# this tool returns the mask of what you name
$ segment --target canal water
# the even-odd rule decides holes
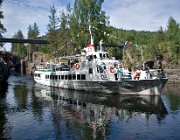
[[[7,84],[0,85],[0,139],[27,140],[90,140],[94,139],[101,140],[114,140],[125,139],[129,140],[140,139],[161,140],[168,139],[176,140],[180,139],[180,85],[167,84],[164,89],[161,96],[122,96],[116,94],[112,95],[104,94],[81,92],[70,90],[65,90],[47,87],[34,83],[32,77],[26,76],[10,76]]]

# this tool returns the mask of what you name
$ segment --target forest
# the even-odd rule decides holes
[[[159,30],[154,32],[146,31],[140,31],[120,29],[110,26],[109,16],[106,16],[106,12],[102,10],[102,5],[105,0],[75,0],[73,7],[69,4],[67,4],[67,8],[62,11],[58,11],[54,5],[50,9],[48,19],[49,17],[49,22],[47,26],[47,34],[44,36],[40,36],[40,32],[36,23],[28,26],[28,39],[43,39],[47,40],[51,43],[47,45],[19,44],[12,44],[12,48],[11,51],[15,54],[23,58],[29,57],[35,52],[40,52],[46,54],[48,54],[50,58],[58,57],[80,53],[82,49],[90,43],[89,25],[91,25],[91,29],[93,34],[95,45],[98,46],[100,40],[103,40],[103,43],[108,46],[105,50],[109,52],[110,56],[114,56],[124,62],[128,65],[136,65],[140,62],[142,62],[142,55],[143,57],[143,62],[150,61],[158,62],[162,62],[165,68],[180,68],[180,25],[173,17],[169,17],[166,28],[159,27]],[[25,38],[22,32],[20,29],[14,34],[14,38]],[[0,35],[5,32],[4,26],[0,23]],[[0,14],[0,18],[4,18],[1,10]],[[0,4],[3,2],[0,0]],[[118,46],[124,46],[120,48]]]

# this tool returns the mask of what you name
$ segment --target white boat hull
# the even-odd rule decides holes
[[[140,80],[116,81],[90,81],[72,80],[65,80],[61,81],[55,80],[44,80],[36,78],[34,78],[35,82],[36,82],[43,85],[53,87],[68,89],[80,90],[85,91],[94,92],[113,93],[125,94],[140,95],[159,95],[163,86],[164,86],[167,81],[167,79],[154,79],[144,80]]]

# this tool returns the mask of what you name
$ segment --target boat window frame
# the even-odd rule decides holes
[[[86,80],[86,74],[81,74],[81,80]]]

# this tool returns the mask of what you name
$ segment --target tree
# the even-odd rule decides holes
[[[174,18],[170,17],[168,21],[167,29],[167,33],[166,31],[169,40],[171,41],[176,39],[177,36],[179,31],[179,25]]]
[[[60,28],[58,29],[59,43],[58,48],[58,52],[59,56],[68,55],[72,55],[72,52],[74,52],[74,48],[73,44],[71,40],[69,25],[69,15],[68,11],[66,14],[64,11],[62,11],[60,17]],[[62,53],[59,53],[60,52]]]
[[[166,40],[166,35],[164,31],[163,32],[163,27],[161,25],[157,33],[157,40],[160,42],[162,42]]]
[[[3,25],[1,21],[0,22],[0,35],[6,31],[6,30]],[[0,10],[0,19],[3,19],[4,18],[3,13],[4,12]],[[1,10],[3,0],[0,0],[0,8]]]
[[[59,38],[58,34],[59,24],[60,24],[59,19],[56,14],[57,11],[56,10],[54,6],[54,5],[50,8],[49,23],[47,26],[48,33],[47,34],[47,39],[48,39],[50,43],[49,47],[51,51],[52,50],[51,54],[55,54],[57,49],[58,43],[58,38]]]
[[[75,0],[74,5],[74,10],[72,16],[71,14],[70,23],[71,35],[73,36],[73,40],[74,42],[78,47],[80,50],[84,45],[85,44],[89,44],[90,42],[89,25],[93,26],[92,27],[94,39],[95,44],[98,44],[101,39],[106,40],[107,40],[105,35],[104,37],[104,33],[106,32],[106,26],[109,24],[108,19],[105,15],[105,12],[101,10],[102,4],[105,1],[103,0],[95,0],[97,1],[91,0]]]
[[[32,24],[34,25],[29,25],[28,30],[28,39],[37,39],[40,33],[38,27],[36,23]],[[32,60],[32,55],[34,51],[38,51],[38,46],[40,45],[30,44],[28,46],[28,56],[29,60]]]
[[[17,44],[13,43],[12,42],[12,47],[11,51],[17,55],[21,57],[25,57],[27,53],[26,54],[27,50],[24,44],[22,43],[15,43]],[[15,36],[14,34],[13,38],[20,39],[24,39],[24,37],[21,30],[18,30],[16,34],[15,32]]]
[[[2,33],[6,32],[6,30],[3,25],[1,21],[1,19],[3,19],[4,18],[3,13],[4,12],[0,10],[0,39],[2,37]],[[3,0],[0,0],[0,8],[1,10]],[[0,46],[3,46],[3,43],[0,43]]]
[[[28,30],[28,39],[34,39],[38,38],[38,37],[40,33],[38,27],[36,23],[32,24],[34,25],[29,25]]]
[[[167,33],[168,39],[168,40],[170,43],[170,52],[173,59],[172,58],[172,62],[175,66],[176,65],[179,63],[180,55],[179,56],[180,52],[180,28],[179,23],[177,23],[175,19],[171,17],[170,17],[168,21],[167,30],[166,35]]]

